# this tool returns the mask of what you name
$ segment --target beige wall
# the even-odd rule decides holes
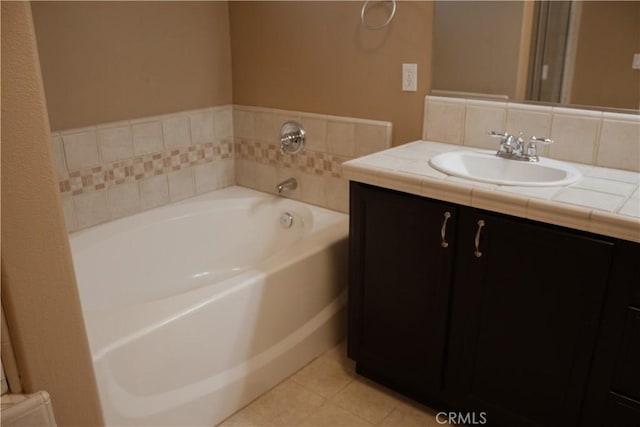
[[[24,391],[31,392],[43,389],[50,393],[59,426],[99,426],[103,424],[78,295],[53,165],[48,122],[29,2],[1,2],[2,101],[2,201],[2,301],[16,354]]]
[[[570,103],[575,104],[634,109],[640,108],[640,70],[633,70],[631,66],[634,53],[640,53],[640,1],[585,1],[582,5],[582,13],[580,27],[580,37],[577,49],[574,75]]]
[[[393,122],[393,140],[395,145],[418,139],[421,135],[424,97],[430,89],[431,24],[433,4],[429,2],[398,2],[396,17],[386,29],[376,31],[366,30],[359,23],[362,2],[302,2],[231,2],[229,6],[232,47],[233,77],[233,99],[235,104],[262,106],[310,112],[389,121]],[[401,87],[402,63],[418,63],[418,92],[402,92]],[[375,12],[384,12],[381,7],[369,16],[373,24],[381,17]]]
[[[523,3],[508,1],[436,1],[435,8],[433,47],[433,89],[499,95],[506,95],[511,99],[518,99],[515,94],[522,95],[522,79],[518,80],[518,72],[526,74],[526,67],[522,67],[520,59],[521,37],[531,37],[522,31],[523,17]],[[524,43],[523,48],[528,50],[528,44]]]
[[[47,101],[52,129],[57,130],[177,111],[232,103],[229,30],[227,2],[215,1],[211,2],[34,2],[32,6]]]
[[[106,122],[222,104],[234,103],[393,121],[395,144],[420,138],[423,101],[430,88],[430,65],[432,2],[399,2],[396,17],[388,28],[378,31],[364,30],[359,23],[361,2],[306,2],[297,2],[146,2],[34,2],[33,11],[52,129],[59,130]],[[401,66],[402,62],[418,64],[419,75],[418,92],[401,92]],[[385,10],[380,6],[371,10],[370,17],[374,23]],[[233,55],[233,95],[231,89],[231,51]],[[230,50],[229,24],[234,35]]]

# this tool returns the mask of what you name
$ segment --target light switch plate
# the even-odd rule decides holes
[[[637,70],[640,69],[640,53],[636,53],[633,57],[632,68]]]

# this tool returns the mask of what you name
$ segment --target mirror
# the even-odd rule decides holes
[[[457,95],[561,105],[608,110],[620,110],[637,112],[640,108],[640,1],[523,1],[458,1],[436,0],[434,16],[432,83],[433,94],[446,96]]]

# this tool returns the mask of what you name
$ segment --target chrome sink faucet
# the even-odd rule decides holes
[[[542,144],[547,145],[553,143],[553,140],[546,138],[541,138],[534,136],[531,137],[525,147],[525,142],[522,137],[523,133],[521,131],[517,137],[506,132],[502,133],[496,131],[492,131],[488,134],[491,136],[500,138],[500,145],[496,154],[496,156],[514,160],[534,162],[539,162],[539,157],[537,154],[537,144]]]
[[[285,189],[290,190],[295,190],[297,187],[297,182],[295,178],[290,178],[282,182],[277,185],[277,190],[278,194],[281,194]]]
[[[491,131],[489,136],[500,138],[500,145],[496,154],[497,156],[510,158],[511,157],[519,157],[522,153],[522,146],[524,141],[522,138],[522,133],[516,138],[515,136],[508,133],[502,133],[495,131]]]

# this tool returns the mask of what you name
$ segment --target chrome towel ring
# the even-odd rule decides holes
[[[362,7],[360,17],[362,25],[367,29],[372,30],[378,30],[383,28],[387,26],[393,19],[396,12],[396,0],[390,0],[392,6],[389,16],[385,22],[379,25],[371,25],[367,22],[366,17],[366,12],[369,7],[369,3],[381,3],[389,0],[380,0],[372,1],[368,0],[364,2]]]

